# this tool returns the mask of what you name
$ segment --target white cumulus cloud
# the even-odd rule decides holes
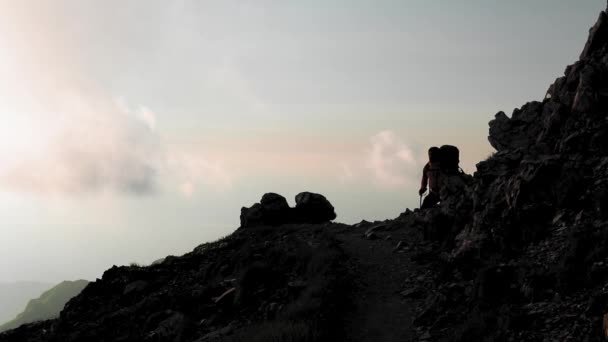
[[[54,24],[61,22],[45,11],[32,11],[30,6],[12,6],[10,11],[0,13],[0,64],[0,169],[0,191],[24,192],[39,194],[78,194],[108,192],[120,194],[147,195],[166,188],[191,194],[201,187],[224,189],[230,186],[230,177],[219,162],[205,158],[204,154],[197,151],[184,152],[177,146],[168,144],[164,141],[158,117],[148,106],[129,103],[128,99],[114,96],[103,84],[98,83],[81,59],[82,54],[74,43],[68,26]]]
[[[13,134],[0,134],[0,188],[7,190],[32,193],[75,194],[106,192],[139,195],[147,195],[161,189],[175,189],[191,196],[199,186],[223,191],[231,186],[231,179],[220,163],[208,160],[201,154],[194,152],[186,153],[175,148],[170,149],[165,146],[157,128],[157,119],[153,111],[143,105],[132,109],[122,97],[116,100],[92,96],[78,92],[64,92],[53,96],[53,101],[48,102],[36,112],[28,111],[29,106],[17,108],[21,114],[20,120],[14,120],[7,116],[4,120],[4,129]],[[182,190],[187,182],[187,191]]]
[[[385,130],[377,133],[370,137],[367,146],[364,150],[361,158],[343,163],[341,169],[340,179],[342,183],[363,182],[369,182],[381,188],[388,188],[411,187],[418,183],[421,172],[422,164],[419,157],[415,152],[413,148],[405,142],[392,130]]]

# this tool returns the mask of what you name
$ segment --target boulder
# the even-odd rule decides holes
[[[302,192],[296,196],[296,214],[299,222],[310,223],[323,223],[331,221],[336,218],[336,214],[332,205],[323,195],[309,192]]]
[[[159,323],[158,327],[154,330],[148,333],[146,341],[166,341],[179,342],[183,341],[183,335],[187,325],[187,319],[185,315],[180,312],[174,312],[166,319]]]
[[[278,194],[274,193],[265,193],[260,202],[262,208],[263,216],[263,220],[265,224],[272,225],[276,225],[284,223],[290,221],[291,211],[286,199],[282,196]]]
[[[257,203],[248,208],[244,206],[241,210],[240,220],[241,222],[241,227],[248,227],[266,225],[279,225],[291,221],[291,209],[288,204],[286,199],[282,196],[275,193],[265,193],[259,203]]]
[[[240,219],[242,228],[246,227],[257,226],[264,224],[263,217],[264,215],[261,203],[257,203],[249,208],[245,207],[242,207],[241,212]]]
[[[511,123],[509,118],[504,112],[500,111],[495,115],[495,119],[489,123],[490,129],[488,139],[491,145],[498,151],[504,150],[510,148],[510,137],[508,133],[511,127]]]
[[[241,228],[260,226],[275,226],[284,224],[305,223],[315,224],[328,222],[336,218],[334,208],[328,200],[322,195],[308,192],[304,192],[296,195],[296,208],[290,208],[285,198],[279,194],[273,193],[268,193],[264,194],[260,202],[248,208],[244,206],[241,210]]]

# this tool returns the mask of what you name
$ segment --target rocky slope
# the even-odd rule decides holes
[[[543,101],[531,102],[514,111],[510,117],[500,111],[490,123],[489,141],[498,151],[487,160],[480,162],[474,175],[444,175],[441,206],[432,209],[407,211],[394,220],[360,223],[354,226],[326,223],[336,217],[327,199],[312,194],[300,196],[296,208],[289,208],[282,197],[267,193],[260,203],[241,211],[242,228],[219,242],[202,245],[183,257],[170,257],[151,267],[114,267],[67,304],[59,319],[24,326],[1,335],[1,341],[340,341],[604,341],[604,322],[608,322],[608,143],[608,16],[603,11],[591,32],[579,61],[572,65],[549,88]]]
[[[16,328],[23,324],[30,323],[42,320],[51,319],[59,316],[59,314],[69,300],[80,293],[89,282],[85,280],[80,280],[76,281],[64,281],[45,292],[38,298],[30,300],[24,310],[12,320],[0,326],[0,332]]]
[[[427,297],[427,306],[417,322],[428,327],[437,339],[463,340],[556,341],[585,341],[603,338],[602,325],[608,311],[608,248],[608,73],[608,16],[602,12],[590,35],[578,62],[566,68],[565,75],[556,79],[541,102],[531,102],[513,111],[510,118],[500,111],[490,123],[490,142],[497,152],[487,160],[479,163],[473,179],[460,178],[448,179],[445,190],[457,189],[440,208],[425,213],[428,220],[422,228],[444,245],[435,263],[438,271],[435,275],[434,292]]]
[[[26,325],[0,335],[0,341],[225,341],[296,341],[341,340],[343,333],[340,313],[345,310],[349,291],[344,253],[338,248],[335,238],[328,232],[326,223],[312,224],[282,224],[278,226],[258,225],[240,229],[219,241],[198,246],[192,252],[180,257],[170,256],[156,264],[146,267],[133,266],[113,267],[105,272],[102,277],[86,287],[80,295],[68,302],[58,319]]]

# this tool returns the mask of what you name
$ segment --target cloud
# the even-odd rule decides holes
[[[391,188],[410,187],[417,184],[422,165],[419,157],[410,146],[400,139],[396,133],[390,130],[385,130],[375,134],[369,138],[368,146],[363,150],[363,157],[356,160],[352,160],[341,165],[342,170],[339,178],[342,183],[365,182],[369,182],[381,188]]]
[[[191,195],[201,187],[215,190],[229,188],[232,180],[219,161],[210,160],[198,151],[185,152],[178,146],[169,144],[164,140],[156,113],[146,105],[131,105],[127,99],[110,93],[87,66],[79,45],[75,44],[69,27],[45,11],[32,11],[30,5],[11,7],[10,11],[0,13],[0,45],[0,73],[0,143],[0,190],[38,194],[60,194],[65,195],[107,193],[135,195],[149,195],[161,190],[177,191]]]
[[[189,197],[193,196],[197,188],[201,188],[213,189],[214,191],[221,192],[231,189],[233,184],[233,178],[226,170],[222,162],[210,160],[197,153],[187,152],[182,151],[178,153],[174,153],[169,156],[168,165],[171,174],[175,175],[178,182],[179,191],[185,196]]]
[[[63,92],[59,94],[54,94],[50,102],[48,98],[34,97],[42,105],[33,112],[29,103],[17,108],[17,115],[27,116],[26,124],[17,128],[11,118],[5,118],[4,123],[8,129],[18,130],[8,138],[1,142],[7,146],[4,152],[12,157],[4,156],[0,171],[0,186],[16,191],[22,191],[36,193],[82,193],[94,191],[111,190],[134,194],[145,194],[153,192],[156,186],[156,177],[160,161],[158,153],[159,145],[158,137],[150,127],[133,112],[127,110],[116,101],[106,100],[86,96],[79,92]],[[11,143],[21,146],[21,151],[10,150]]]
[[[157,121],[155,113],[147,107],[130,108],[124,98],[110,99],[88,95],[78,91],[57,93],[42,111],[33,112],[21,107],[20,114],[28,116],[28,120],[21,119],[21,124],[9,118],[4,119],[5,130],[13,130],[12,134],[0,135],[0,143],[4,146],[0,166],[0,188],[18,192],[41,194],[81,194],[107,192],[134,195],[149,195],[161,189],[175,189],[191,196],[199,185],[214,189],[228,189],[232,182],[220,163],[206,160],[200,153],[192,152],[186,153],[175,148],[169,150],[164,144],[161,136],[157,131]],[[10,146],[22,146],[18,150]],[[183,184],[189,184],[185,192]]]

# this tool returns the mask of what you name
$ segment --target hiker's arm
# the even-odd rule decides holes
[[[420,189],[421,192],[425,192],[427,188],[428,180],[427,172],[428,170],[428,164],[426,164],[423,169],[423,172]]]

